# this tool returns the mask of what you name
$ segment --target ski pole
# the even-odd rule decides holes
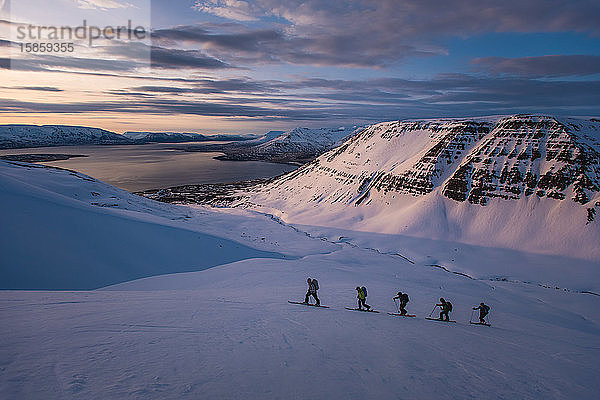
[[[470,318],[470,322],[472,322],[475,310],[473,310]]]
[[[431,317],[433,313],[438,306],[436,304],[433,309],[429,315],[429,317]]]
[[[399,305],[397,301],[396,300],[395,298],[394,300],[394,304],[395,302],[398,314],[400,312],[399,307]]]

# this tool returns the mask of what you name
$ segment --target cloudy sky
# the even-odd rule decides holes
[[[600,115],[600,4],[597,0],[567,1],[545,0],[468,0],[443,2],[435,0],[255,0],[52,0],[0,0],[0,77],[0,123],[58,123],[96,126],[121,132],[133,130],[259,133],[268,130],[294,127],[346,125],[395,119],[447,116],[472,116],[526,112],[540,112],[567,115]],[[89,46],[89,38],[57,41],[74,43],[74,52],[22,53],[21,45],[35,40],[18,37],[18,26],[79,26],[84,21],[98,27],[125,25],[129,20],[151,32],[145,39],[97,39]],[[44,37],[41,42],[58,42]]]

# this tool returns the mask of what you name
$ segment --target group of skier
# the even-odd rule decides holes
[[[308,286],[308,290],[306,294],[304,304],[309,305],[309,298],[313,297],[315,301],[315,306],[321,306],[317,293],[319,289],[318,281],[309,277],[307,280]],[[437,320],[450,322],[449,314],[453,308],[451,302],[444,299],[445,298],[440,298],[440,303],[436,304],[430,315],[435,311],[435,308],[440,307],[440,314]],[[415,316],[413,315],[408,315],[407,312],[406,307],[409,301],[409,295],[400,291],[393,298],[397,305],[399,314],[395,314],[393,315],[408,316]],[[366,303],[367,295],[367,290],[365,286],[356,286],[358,304],[358,308],[355,310],[366,311],[372,311],[371,306]],[[490,307],[482,302],[481,302],[479,306],[473,308],[474,311],[479,310],[479,324],[487,324],[485,317],[489,314]]]

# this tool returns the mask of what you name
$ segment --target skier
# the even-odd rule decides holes
[[[357,286],[356,289],[358,293],[357,297],[358,299],[358,306],[359,310],[362,310],[362,306],[364,306],[369,311],[371,307],[367,304],[366,303],[367,292],[365,287],[363,286],[362,288]]]
[[[393,300],[399,300],[399,310],[401,315],[405,315],[407,314],[407,310],[405,308],[408,302],[409,302],[409,298],[407,294],[400,291],[399,291],[395,297],[394,296]]]
[[[308,290],[306,294],[304,303],[307,304],[309,303],[309,296],[310,296],[314,297],[317,306],[320,306],[320,301],[318,297],[317,296],[317,290],[319,289],[318,282],[316,279],[311,279],[310,276],[307,280],[308,286]]]
[[[449,314],[452,310],[452,305],[448,300],[447,302],[444,298],[440,298],[440,304],[436,304],[436,306],[440,307],[441,309],[439,320],[442,320],[449,321]]]
[[[479,310],[479,321],[481,324],[485,324],[486,323],[485,318],[489,313],[490,307],[482,302],[478,307],[474,307],[473,310]]]

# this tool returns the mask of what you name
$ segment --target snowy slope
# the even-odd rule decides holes
[[[557,255],[600,261],[600,219],[600,121],[571,119],[537,115],[517,115],[500,118],[400,121],[377,124],[358,132],[341,145],[308,164],[251,193],[244,206],[272,213],[291,223],[334,227],[354,231],[394,234]]]
[[[0,399],[196,399],[200,398],[255,399],[465,399],[596,399],[600,386],[597,364],[600,356],[600,296],[576,292],[575,288],[600,288],[597,269],[585,275],[569,273],[573,290],[558,290],[533,284],[468,278],[431,266],[431,255],[456,252],[446,243],[430,241],[420,249],[413,248],[412,263],[395,253],[385,254],[383,248],[393,249],[398,237],[391,235],[363,238],[361,242],[349,242],[340,229],[317,233],[319,227],[294,228],[266,215],[239,209],[211,209],[158,203],[126,193],[79,174],[24,164],[0,162],[0,209],[8,227],[1,227],[0,271],[14,273],[14,267],[30,269],[23,279],[40,284],[40,276],[72,285],[71,276],[88,275],[98,279],[141,262],[147,274],[166,273],[163,264],[189,259],[196,272],[154,276],[93,291],[0,291]],[[332,309],[318,309],[289,304],[286,300],[301,300],[305,292],[307,275],[319,279],[321,301]],[[440,295],[453,302],[455,325],[425,320]],[[483,300],[492,306],[492,327],[468,325],[472,306]],[[419,317],[403,320],[384,313],[395,309],[392,297],[400,289],[410,294],[408,309]],[[356,302],[355,285],[368,286],[368,302],[383,313],[369,314],[343,310]],[[480,248],[479,262],[501,266],[504,250],[496,249],[495,258]],[[528,261],[541,264],[547,259],[530,253]],[[208,269],[204,258],[212,258],[218,265]],[[66,257],[74,259],[65,271]]]
[[[168,399],[197,398],[258,399],[375,399],[388,398],[441,399],[474,398],[498,399],[595,398],[600,387],[597,361],[600,354],[599,297],[513,283],[476,281],[434,269],[411,265],[401,259],[342,245],[328,254],[310,254],[299,260],[247,260],[199,272],[151,278],[93,292],[0,292],[0,316],[5,323],[0,328],[3,372],[0,376],[0,395],[4,398],[52,399]],[[369,303],[381,311],[395,311],[391,298],[399,288],[411,294],[408,309],[419,317],[412,319],[347,311],[342,307],[355,305],[355,285],[366,285],[369,289]],[[321,300],[332,309],[317,309],[288,304],[286,300],[303,298],[306,275],[319,278]],[[456,325],[424,320],[440,295],[453,301]],[[492,328],[468,325],[472,306],[482,301],[492,305]]]
[[[9,148],[39,147],[54,146],[78,145],[101,144],[128,144],[133,142],[131,140],[121,135],[97,128],[93,128],[76,126],[50,125],[39,126],[33,125],[0,125],[0,149]]]
[[[83,175],[37,166],[24,167],[19,164],[0,162],[0,209],[2,213],[0,252],[1,256],[0,289],[91,289],[142,277],[175,272],[195,271],[237,260],[255,257],[283,257],[279,253],[260,250],[217,235],[213,231],[202,232],[187,226],[188,215],[165,215],[161,209],[152,210],[145,205],[147,201]]]

